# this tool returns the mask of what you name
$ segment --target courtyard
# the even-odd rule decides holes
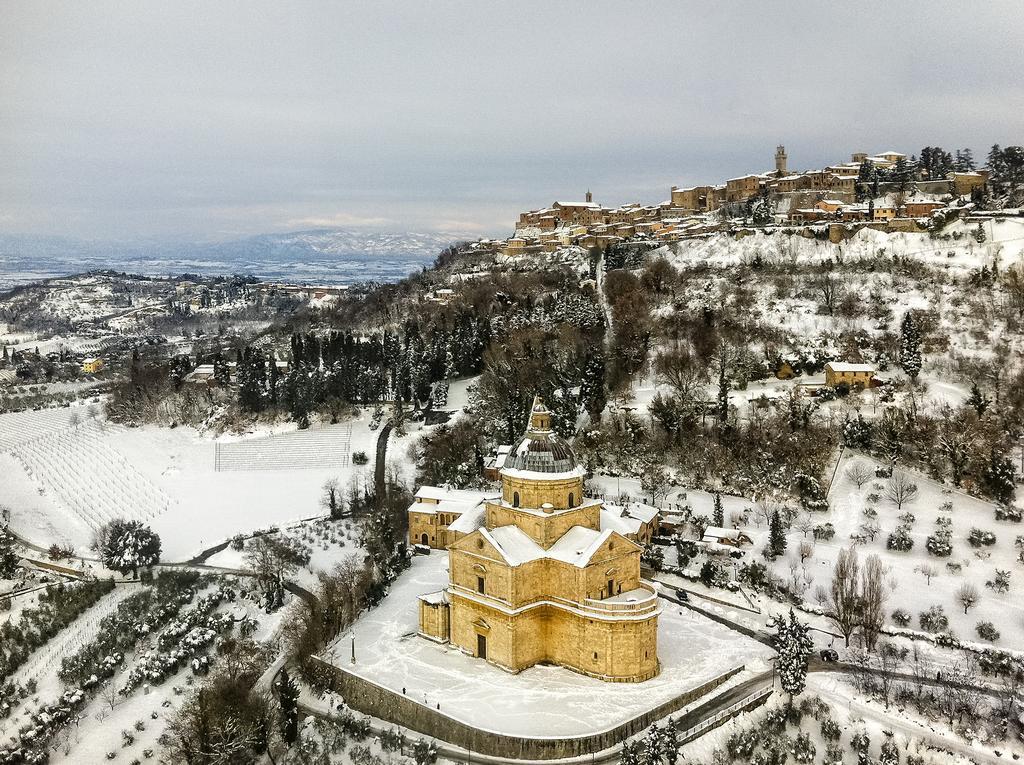
[[[448,553],[436,553],[413,558],[412,567],[401,575],[382,604],[368,611],[330,647],[327,658],[355,674],[476,727],[504,734],[555,737],[600,732],[634,717],[741,664],[748,668],[738,679],[766,668],[769,648],[666,600],[659,621],[659,656],[663,667],[659,676],[642,683],[607,683],[555,666],[536,666],[514,675],[452,648],[417,636],[417,596],[443,588],[447,582]],[[351,664],[352,638],[355,644],[355,664]]]

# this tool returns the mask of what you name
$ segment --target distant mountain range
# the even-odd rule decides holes
[[[454,233],[403,233],[331,228],[295,232],[263,234],[238,240],[199,243],[158,241],[122,242],[90,241],[51,236],[0,235],[0,287],[47,277],[106,268],[155,275],[171,275],[187,272],[207,274],[251,274],[264,278],[303,282],[346,283],[365,281],[395,281],[431,263],[440,251],[453,242],[466,238]]]

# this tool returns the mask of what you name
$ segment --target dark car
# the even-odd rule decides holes
[[[827,662],[837,662],[839,658],[838,652],[833,649],[827,648],[821,650],[819,654],[822,661]]]

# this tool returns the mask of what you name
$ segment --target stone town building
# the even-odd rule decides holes
[[[449,584],[444,590],[419,597],[420,634],[515,673],[541,663],[556,664],[605,681],[640,682],[658,674],[657,629],[660,607],[655,589],[640,578],[640,546],[612,528],[602,528],[600,500],[583,498],[583,473],[570,446],[551,429],[551,414],[539,399],[534,399],[527,432],[511,452],[501,472],[501,496],[487,502],[478,527],[449,546]]]
[[[446,549],[449,544],[454,541],[460,529],[459,520],[462,516],[482,510],[483,503],[498,496],[497,492],[481,492],[458,490],[429,486],[421,486],[415,494],[413,503],[408,510],[409,532],[409,541],[411,545],[421,545],[435,549]],[[466,522],[471,522],[468,517]]]
[[[726,201],[731,203],[736,202],[742,202],[751,197],[757,194],[760,188],[761,176],[757,175],[748,175],[740,177],[726,180]]]

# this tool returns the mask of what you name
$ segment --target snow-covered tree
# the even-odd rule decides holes
[[[128,521],[121,519],[116,519],[101,527],[97,535],[95,546],[100,555],[103,565],[124,575],[130,574],[136,576],[139,568],[150,567],[160,561],[161,547],[159,536],[139,521]]]
[[[724,511],[722,499],[720,493],[715,492],[714,497],[713,514],[712,518],[713,524],[717,527],[724,527]]]
[[[813,643],[809,635],[809,626],[799,621],[792,607],[789,612],[788,620],[783,616],[775,616],[768,626],[775,628],[774,643],[777,652],[776,667],[782,689],[789,693],[789,703],[805,689],[808,661],[813,651]]]
[[[921,339],[919,327],[912,311],[908,310],[901,323],[900,340],[900,363],[907,375],[912,379],[916,379],[921,369],[922,359],[920,348]]]
[[[787,542],[781,518],[778,510],[774,510],[770,516],[769,527],[769,537],[768,552],[773,557],[779,557],[785,553]]]
[[[10,579],[14,577],[18,567],[18,563],[20,558],[14,550],[14,537],[9,533],[7,523],[0,519],[0,579]]]
[[[291,744],[295,741],[298,735],[298,701],[300,694],[299,686],[286,669],[282,669],[280,676],[275,685],[278,697],[281,714],[281,735],[286,743]]]

